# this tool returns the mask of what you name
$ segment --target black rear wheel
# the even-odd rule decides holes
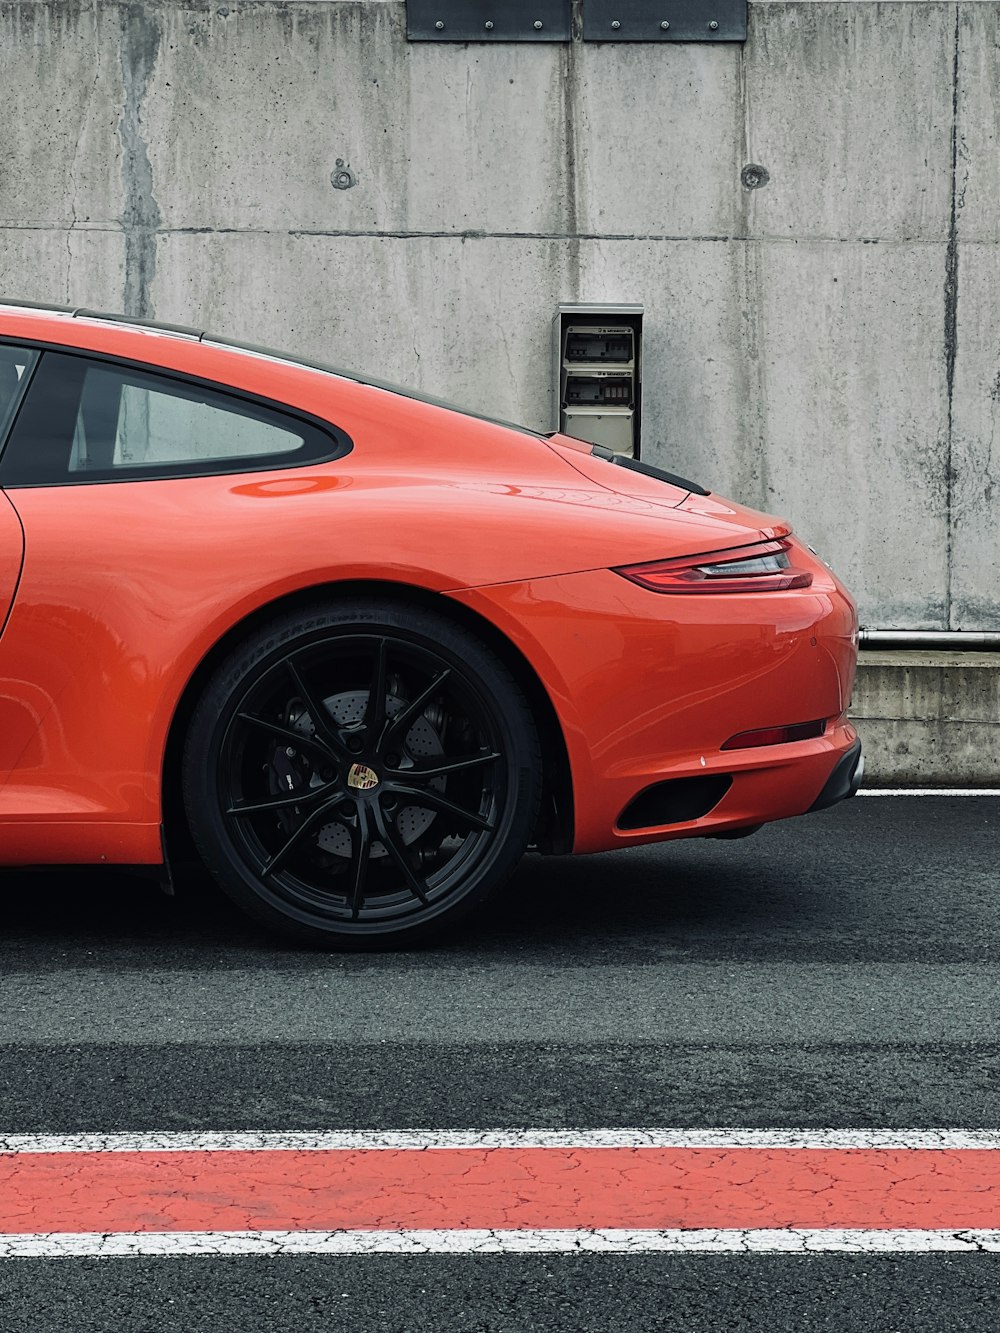
[[[525,849],[536,818],[542,783],[538,736],[523,695],[505,667],[481,642],[445,616],[388,601],[320,606],[277,616],[220,665],[193,714],[184,754],[184,801],[198,851],[230,896],[264,922],[311,941],[348,947],[417,941],[470,911],[506,878]]]

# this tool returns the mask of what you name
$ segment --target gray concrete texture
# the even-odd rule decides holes
[[[865,651],[861,657],[851,712],[864,743],[866,755],[865,786],[944,787],[975,786],[1000,787],[1000,652],[975,652]]]
[[[551,320],[559,301],[641,302],[646,309],[643,456],[699,478],[720,492],[789,517],[846,578],[868,626],[987,629],[1000,628],[1000,540],[993,499],[1000,386],[1000,108],[996,97],[1000,3],[826,1],[751,4],[747,45],[408,45],[400,0],[199,1],[22,0],[0,4],[0,65],[6,129],[0,163],[0,292],[23,298],[74,302],[208,327],[366,370],[541,429],[553,423]],[[739,178],[749,161],[767,167],[769,183],[750,191]],[[348,190],[330,184],[339,158],[357,179]]]

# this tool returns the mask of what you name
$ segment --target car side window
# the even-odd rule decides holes
[[[37,354],[31,350],[0,344],[0,447],[4,440],[30,376],[30,371],[37,358]]]
[[[124,468],[148,468],[191,462],[227,462],[267,455],[279,455],[301,450],[305,442],[302,430],[261,418],[255,409],[205,391],[163,381],[153,376],[89,365],[84,377],[69,463],[70,472]]]
[[[305,417],[186,378],[77,355],[45,351],[0,468],[0,483],[8,487],[239,472],[301,465],[334,457],[350,448],[350,441],[332,425],[327,430]]]

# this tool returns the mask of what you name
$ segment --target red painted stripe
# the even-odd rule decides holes
[[[48,1153],[0,1154],[0,1232],[89,1232],[487,1228],[814,1228],[941,1229],[988,1228],[1000,1226],[1000,1150],[659,1149],[655,1148],[545,1149],[485,1149]]]

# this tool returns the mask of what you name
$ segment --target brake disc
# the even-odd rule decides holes
[[[441,756],[444,752],[437,730],[425,714],[420,714],[413,722],[406,734],[401,747],[404,758],[415,760]],[[362,722],[368,702],[369,690],[357,690],[329,696],[322,701],[332,719],[339,727],[348,727]],[[404,845],[410,845],[426,832],[436,817],[436,812],[416,805],[401,807],[395,817],[394,824]],[[332,821],[320,827],[317,842],[319,847],[329,854],[347,859],[351,858],[352,846],[349,829],[341,822]],[[303,711],[289,724],[296,730],[311,735],[316,730],[307,712]],[[393,717],[407,706],[406,701],[390,693],[386,701],[387,716]],[[372,843],[370,854],[374,858],[387,856],[386,848],[377,840]],[[440,776],[428,785],[439,791],[444,790],[445,778]]]

